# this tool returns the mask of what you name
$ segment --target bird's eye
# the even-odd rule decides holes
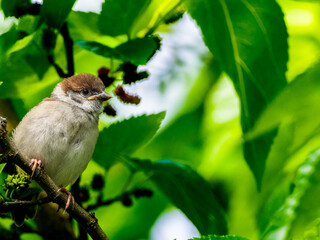
[[[89,90],[87,88],[84,88],[81,90],[81,94],[85,96],[89,94]]]

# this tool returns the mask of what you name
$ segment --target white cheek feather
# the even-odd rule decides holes
[[[52,93],[52,96],[62,101],[64,101],[72,104],[90,113],[98,115],[102,112],[103,108],[102,103],[97,100],[88,100],[84,98],[82,102],[80,103],[73,100],[70,94],[66,94],[62,89],[59,83],[55,88]]]
[[[51,96],[66,102],[70,101],[70,97],[69,99],[68,95],[65,94],[60,85],[62,83],[59,83],[54,89]]]

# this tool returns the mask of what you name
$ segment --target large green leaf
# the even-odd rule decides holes
[[[302,197],[299,200],[299,201],[295,210],[295,216],[294,220],[291,224],[288,235],[288,239],[299,239],[303,238],[304,231],[308,229],[314,220],[320,217],[320,206],[319,208],[320,197],[320,150],[318,149],[309,156],[308,162],[299,168],[299,174],[303,176],[303,174],[309,176],[308,180],[302,178],[298,179],[299,175],[297,176],[296,185],[297,190],[294,191]],[[303,188],[299,191],[299,187]]]
[[[241,122],[244,134],[249,131],[265,107],[286,84],[285,74],[288,55],[287,34],[282,12],[280,8],[274,0],[219,0],[215,1],[207,0],[187,0],[186,4],[188,11],[200,27],[206,44],[211,51],[220,63],[224,71],[229,75],[233,82],[241,101]],[[265,166],[265,162],[275,133],[271,133],[257,139],[248,141],[244,145],[244,154],[247,162],[254,174],[259,187],[260,186]]]
[[[47,70],[49,66],[49,63],[47,59],[46,51],[43,49],[42,42],[43,33],[41,29],[39,30],[38,30],[32,34],[25,37],[20,40],[16,41],[14,45],[10,48],[8,50],[6,53],[10,59],[12,54],[21,54],[21,56],[25,59],[27,64],[29,64],[32,69],[37,73],[40,79],[41,79],[43,75]]]
[[[170,158],[174,160],[179,160],[187,163],[192,166],[199,165],[200,163],[199,159],[199,155],[203,146],[202,130],[201,126],[199,122],[203,121],[203,105],[194,110],[189,113],[184,114],[178,117],[172,124],[168,126],[155,137],[150,144],[145,147],[140,149],[135,155],[140,158],[159,159],[166,158]],[[183,141],[177,141],[177,139],[183,139]]]
[[[267,108],[258,120],[252,131],[249,132],[246,137],[251,138],[259,136],[264,133],[273,129],[280,125],[279,131],[269,156],[267,165],[266,177],[264,180],[264,186],[268,187],[270,191],[275,187],[284,175],[282,169],[288,164],[300,164],[308,152],[320,146],[319,142],[320,130],[320,110],[315,103],[320,101],[320,89],[318,81],[320,74],[320,61],[311,68],[299,76],[285,88]],[[291,158],[298,152],[301,158]]]
[[[40,15],[50,27],[53,27],[59,29],[61,28],[72,8],[76,0],[65,0],[61,1],[51,0],[44,0],[41,8]]]
[[[160,39],[157,37],[152,36],[154,37],[136,38],[124,43],[116,47],[115,49],[124,56],[130,61],[134,64],[138,65],[142,65],[146,64],[155,53],[156,51],[160,49]]]
[[[262,218],[267,218],[269,222],[267,226],[262,230],[263,238],[268,239],[273,239],[271,234],[279,230],[279,233],[282,237],[278,239],[283,239],[285,234],[291,229],[291,237],[288,239],[300,239],[302,238],[301,234],[308,224],[309,224],[320,215],[320,210],[319,203],[320,199],[319,195],[320,189],[320,149],[319,149],[310,154],[306,162],[299,167],[293,183],[291,187],[293,190],[284,200],[282,204],[278,204],[280,201],[273,201],[277,198],[275,198],[263,207],[268,210],[261,213],[266,213],[269,215],[262,215]],[[275,207],[279,207],[276,211],[272,210],[270,216],[270,208],[275,209]],[[284,232],[281,230],[285,227],[286,231]],[[284,190],[283,192],[288,192],[288,190]],[[275,204],[275,206],[271,205]]]
[[[121,157],[129,155],[145,144],[151,139],[158,129],[165,115],[165,112],[161,112],[157,114],[145,115],[136,117],[132,117],[128,119],[115,123],[104,129],[100,133],[93,156],[93,159],[103,167],[107,168],[116,160],[122,159]]]
[[[199,238],[193,238],[188,240],[246,240],[248,239],[243,237],[232,235],[221,235],[223,236],[215,235],[210,235],[206,236],[203,236]]]
[[[136,65],[145,65],[148,61],[155,53],[160,47],[159,40],[157,37],[146,37],[144,38],[139,38],[128,41],[114,48],[112,48],[97,42],[77,41],[77,44],[82,47],[97,54],[107,58],[111,58],[120,60],[125,61],[129,61]]]
[[[3,58],[6,52],[19,38],[19,32],[15,29],[17,28],[13,26],[9,31],[5,33],[0,36],[0,58]]]
[[[262,114],[256,123],[253,129],[248,133],[247,138],[253,138],[273,129],[282,123],[291,122],[298,122],[302,121],[305,122],[305,119],[312,119],[316,126],[320,124],[320,109],[315,103],[320,102],[320,87],[319,83],[320,71],[320,61],[319,61],[304,73],[300,75],[284,89]],[[308,127],[308,124],[301,124],[303,131],[307,130],[302,127]],[[313,133],[313,130],[307,132]]]
[[[6,164],[7,163],[1,163],[0,166],[0,174],[1,174]],[[3,154],[0,154],[0,158],[1,156]],[[0,85],[1,85],[1,84],[0,83]]]
[[[120,59],[126,59],[125,56],[124,56],[113,48],[110,47],[100,43],[92,41],[88,42],[88,41],[77,40],[76,43],[83,48],[94,53],[107,58]]]
[[[102,10],[99,19],[98,25],[102,33],[109,35],[114,36],[125,34],[130,35],[130,30],[134,23],[142,12],[144,11],[151,1],[152,0],[105,0],[102,6]]]
[[[3,11],[5,16],[7,17],[11,16],[15,16],[19,17],[22,11],[29,8],[31,4],[31,0],[2,0],[1,3],[1,8]]]
[[[188,166],[169,160],[161,160],[153,162],[146,160],[129,159],[128,163],[137,169],[142,171],[150,177],[150,178],[157,186],[170,200],[173,204],[183,211],[186,215],[195,225],[201,234],[227,234],[227,225],[224,212],[212,191],[208,182]]]
[[[0,88],[0,97],[3,98],[9,98],[7,97],[15,98],[33,95],[34,93],[57,81],[57,79],[51,79],[48,81],[39,81],[47,71],[49,67],[47,57],[40,43],[42,34],[41,30],[39,30],[28,36],[14,42],[9,48],[5,48],[6,52],[0,58],[0,73],[2,81],[6,84],[6,88]]]
[[[36,16],[30,15],[25,15],[19,18],[19,23],[17,26],[17,30],[21,31],[21,33],[27,34],[29,35],[33,33],[41,27],[42,27],[41,23],[41,19],[37,14]]]
[[[263,181],[263,193],[266,197],[275,192],[275,188],[278,188],[280,183],[287,181],[288,176],[296,171],[297,167],[304,161],[309,153],[314,149],[320,147],[319,141],[320,139],[320,110],[315,103],[320,101],[320,89],[318,81],[320,74],[320,61],[304,73],[299,76],[284,89],[274,100],[261,115],[252,131],[249,132],[246,137],[251,138],[256,137],[279,126],[279,130],[268,157],[265,175]],[[264,216],[267,222],[272,217]]]
[[[87,12],[71,11],[67,19],[69,31],[71,36],[74,41],[78,40],[82,40],[89,41],[93,39],[101,38],[101,34],[99,29],[98,28],[98,19],[99,15],[95,13],[91,12]]]

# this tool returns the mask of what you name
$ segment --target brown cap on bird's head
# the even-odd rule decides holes
[[[106,88],[105,87],[101,79],[98,77],[91,74],[85,73],[80,73],[82,74],[72,76],[63,80],[60,84],[61,87],[64,92],[66,92],[71,89],[77,91],[79,91],[84,88],[95,90],[102,91]]]
[[[105,86],[100,78],[91,74],[85,73],[81,73],[81,74],[70,77],[65,79],[61,82],[59,84],[62,90],[66,95],[70,90],[78,92],[85,90],[87,90],[93,93],[95,93],[95,95],[88,96],[87,100],[95,100],[95,99],[103,101],[110,99],[112,96],[104,91],[105,87]]]

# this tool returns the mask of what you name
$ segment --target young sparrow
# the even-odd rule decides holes
[[[102,102],[112,97],[104,91],[105,87],[102,81],[97,77],[90,74],[84,73],[64,79],[55,87],[50,97],[46,98],[26,114],[13,133],[13,140],[18,150],[22,155],[31,160],[34,169],[40,164],[55,183],[65,191],[64,187],[75,182],[76,180],[85,169],[93,153],[98,136],[98,127],[99,115],[102,111],[103,106]],[[67,209],[71,200],[74,201],[71,194],[67,192],[68,196],[68,202],[66,206]]]

